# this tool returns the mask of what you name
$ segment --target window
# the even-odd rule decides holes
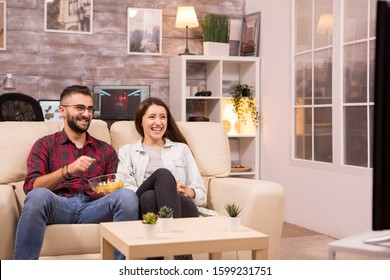
[[[76,15],[77,13],[78,5],[78,1],[80,0],[69,0],[69,15]]]
[[[375,40],[376,0],[345,0],[344,5],[343,60],[344,79],[343,84],[343,100],[342,105],[343,109],[344,153],[344,164],[349,165],[365,167],[372,167],[372,150],[373,124],[374,94],[373,90],[374,82]]]
[[[332,30],[333,26],[332,19],[332,2],[327,0],[296,0],[295,5],[295,51],[294,55],[295,61],[295,100],[294,104],[295,120],[295,158],[325,162],[332,162],[332,59]]]
[[[294,158],[303,160],[333,163],[336,157],[338,165],[365,167],[372,168],[372,148],[373,126],[374,90],[375,30],[376,12],[376,0],[345,0],[341,1],[333,0],[294,0],[295,13],[294,18],[295,24],[294,61],[294,122],[295,126],[294,141]],[[342,69],[341,74],[342,78],[332,79],[334,64],[337,69]],[[334,13],[334,5],[342,12]],[[336,151],[341,151],[336,156],[332,154]],[[341,18],[333,20],[334,15]],[[339,26],[332,26],[335,21]],[[333,56],[340,58],[334,61]],[[335,38],[332,34],[340,34]]]

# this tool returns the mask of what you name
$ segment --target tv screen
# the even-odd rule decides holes
[[[390,229],[390,4],[386,1],[377,1],[376,39],[375,72],[375,98],[374,117],[373,170],[373,203],[372,226],[372,230],[381,230]]]
[[[95,85],[93,88],[93,98],[95,110],[94,118],[109,120],[134,120],[136,108],[140,102],[149,97],[150,93],[150,86],[136,86],[132,85],[124,86],[113,86]]]

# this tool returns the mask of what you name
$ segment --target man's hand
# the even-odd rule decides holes
[[[94,200],[95,200],[105,196],[106,194],[102,192],[92,192],[88,195]]]
[[[41,176],[36,179],[33,184],[33,188],[38,188],[42,187],[47,188],[53,190],[57,187],[58,184],[62,182],[68,177],[73,174],[77,172],[83,172],[87,170],[87,169],[97,160],[88,156],[82,156],[66,166],[62,167],[55,171]]]
[[[70,164],[68,166],[68,172],[70,175],[75,173],[80,172],[82,173],[86,171],[96,160],[97,159],[87,156],[83,155],[76,160]]]

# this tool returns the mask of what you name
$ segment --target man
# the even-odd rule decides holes
[[[105,174],[115,173],[118,165],[118,160],[115,150],[107,143],[94,138],[87,132],[94,111],[91,92],[86,86],[73,85],[64,89],[60,98],[59,111],[64,121],[64,129],[54,134],[43,137],[34,144],[27,160],[28,166],[27,174],[23,188],[27,195],[17,229],[16,236],[15,259],[38,259],[44,238],[45,226],[49,224],[97,223],[113,221],[139,220],[139,201],[134,191],[125,188],[117,190],[105,196],[101,193],[96,194],[88,185],[88,179]],[[116,259],[124,257],[116,251]]]

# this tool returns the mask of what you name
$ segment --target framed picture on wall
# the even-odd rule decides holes
[[[44,118],[44,121],[61,121],[62,119],[61,115],[58,109],[60,104],[60,100],[52,100],[40,99],[39,102],[40,106],[41,106]]]
[[[127,42],[128,40],[127,49],[127,55],[162,55],[162,10],[160,9],[128,8],[127,13]]]
[[[4,1],[0,1],[0,50],[6,50],[6,2]]]
[[[260,12],[249,14],[243,17],[242,26],[241,37],[239,49],[239,56],[259,56],[260,31],[260,25],[261,21]]]
[[[92,34],[93,10],[93,0],[44,0],[44,31],[47,32],[75,33],[86,34]]]

